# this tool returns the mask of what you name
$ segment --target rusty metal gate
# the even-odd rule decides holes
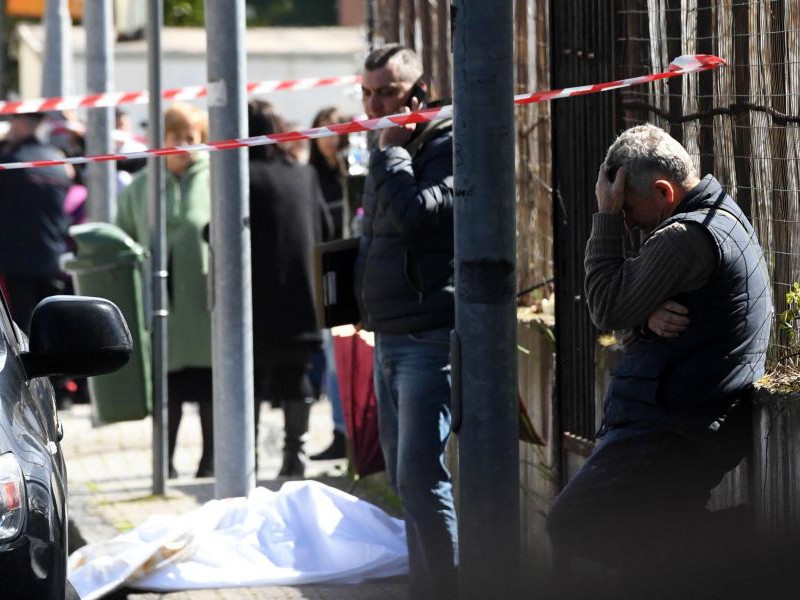
[[[591,449],[596,427],[594,392],[594,352],[597,333],[590,320],[583,292],[584,269],[583,264],[584,250],[591,228],[591,214],[596,211],[594,188],[599,165],[617,130],[615,94],[593,94],[552,103],[553,175],[554,266],[556,281],[556,351],[558,356],[556,378],[558,408],[556,430],[560,432],[561,481],[565,482],[566,470],[563,466],[567,450],[585,455]],[[553,88],[560,88],[575,85],[615,80],[615,11],[610,0],[554,0],[551,6],[552,24],[551,58]]]

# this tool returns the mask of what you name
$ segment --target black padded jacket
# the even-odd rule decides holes
[[[356,267],[356,292],[364,328],[383,333],[400,334],[454,326],[453,275],[453,141],[451,121],[443,121],[420,129],[405,147],[392,146],[372,153],[363,201],[364,213],[362,235]]]

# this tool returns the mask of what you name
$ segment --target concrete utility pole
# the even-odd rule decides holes
[[[152,278],[151,343],[152,353],[153,403],[153,494],[164,495],[166,488],[167,468],[167,350],[168,346],[167,329],[167,257],[164,165],[161,158],[148,158],[149,217],[151,254],[150,274]],[[161,65],[161,33],[163,26],[163,0],[149,0],[147,38],[149,73],[149,97],[148,137],[150,148],[163,147],[163,125]]]
[[[513,0],[485,2],[453,1],[455,110],[454,131],[455,197],[456,330],[453,367],[457,367],[460,348],[460,373],[454,372],[455,401],[461,388],[460,409],[458,498],[460,599],[516,598],[519,554],[519,505],[515,242],[515,136],[513,94]]]
[[[216,478],[215,494],[217,498],[246,496],[255,486],[253,359],[249,213],[249,178],[247,153],[245,148],[211,153],[212,216],[211,221],[212,278],[212,331],[213,353],[215,470]],[[245,0],[225,2],[205,0],[210,129],[210,139],[219,140],[246,137],[245,14]]]
[[[71,43],[71,20],[67,0],[47,0],[45,16],[45,52],[43,68],[42,93],[43,97],[63,96],[70,92],[70,87]]]
[[[113,90],[113,33],[112,4],[111,0],[92,0],[84,4],[84,24],[87,48],[87,88],[90,93],[103,93]],[[88,164],[88,188],[90,204],[89,208],[91,221],[113,222],[116,215],[116,164],[111,162],[101,162]],[[89,109],[87,139],[87,153],[91,155],[96,154],[107,154],[113,151],[112,133],[114,128],[114,109],[110,107]]]

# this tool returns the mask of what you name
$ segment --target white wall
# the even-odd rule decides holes
[[[325,35],[313,28],[309,28],[306,35],[303,30],[292,30],[290,38],[294,47],[281,51],[266,51],[258,41],[249,43],[260,46],[247,52],[247,81],[257,81],[350,75],[359,71],[365,46],[357,30],[350,28],[330,28]],[[313,116],[320,108],[330,105],[337,105],[347,114],[358,115],[362,110],[353,85],[294,92],[280,92],[264,97],[273,103],[286,120],[297,122],[301,128],[310,126]],[[170,42],[165,33],[162,67],[164,89],[193,85],[203,85],[206,80],[205,40],[201,33],[181,32],[179,41]],[[142,41],[116,44],[114,70],[116,91],[136,91],[148,88],[146,46]],[[24,25],[20,29],[20,69],[21,97],[36,98],[41,95],[41,27]],[[81,28],[74,28],[73,42],[74,52],[72,94],[85,93],[86,65],[83,50],[83,34]],[[147,120],[147,105],[127,105],[126,108],[135,124]],[[299,47],[304,39],[308,39],[308,47]],[[197,101],[197,105],[205,107],[205,100]],[[177,44],[185,44],[185,48],[173,48]]]
[[[310,126],[314,114],[321,108],[332,104],[339,106],[347,113],[357,113],[361,111],[360,101],[354,97],[354,86],[338,86],[327,88],[289,92],[279,92],[261,97],[269,100],[286,120],[299,122],[301,128]],[[262,56],[248,58],[247,69],[247,81],[258,81],[353,74],[358,66],[353,61],[334,56],[326,57],[315,57],[278,61]],[[205,56],[182,55],[178,56],[165,56],[162,67],[164,89],[202,84],[206,81],[206,67]],[[134,91],[147,88],[147,64],[137,57],[123,56],[116,61],[115,85],[118,91]],[[124,107],[136,124],[148,118],[148,105],[129,105]],[[86,81],[86,67],[84,61],[76,60],[73,69],[76,81]],[[205,100],[198,100],[196,105],[206,107]]]

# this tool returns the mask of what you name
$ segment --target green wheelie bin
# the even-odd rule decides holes
[[[150,351],[150,344],[144,316],[143,269],[146,251],[117,226],[105,223],[87,223],[71,227],[69,232],[75,244],[75,255],[67,255],[62,262],[63,269],[72,276],[76,294],[105,298],[115,303],[121,310],[128,324],[133,340],[133,354],[128,364],[116,373],[89,378],[89,389],[94,424],[101,424],[142,419],[151,413],[152,405]]]

